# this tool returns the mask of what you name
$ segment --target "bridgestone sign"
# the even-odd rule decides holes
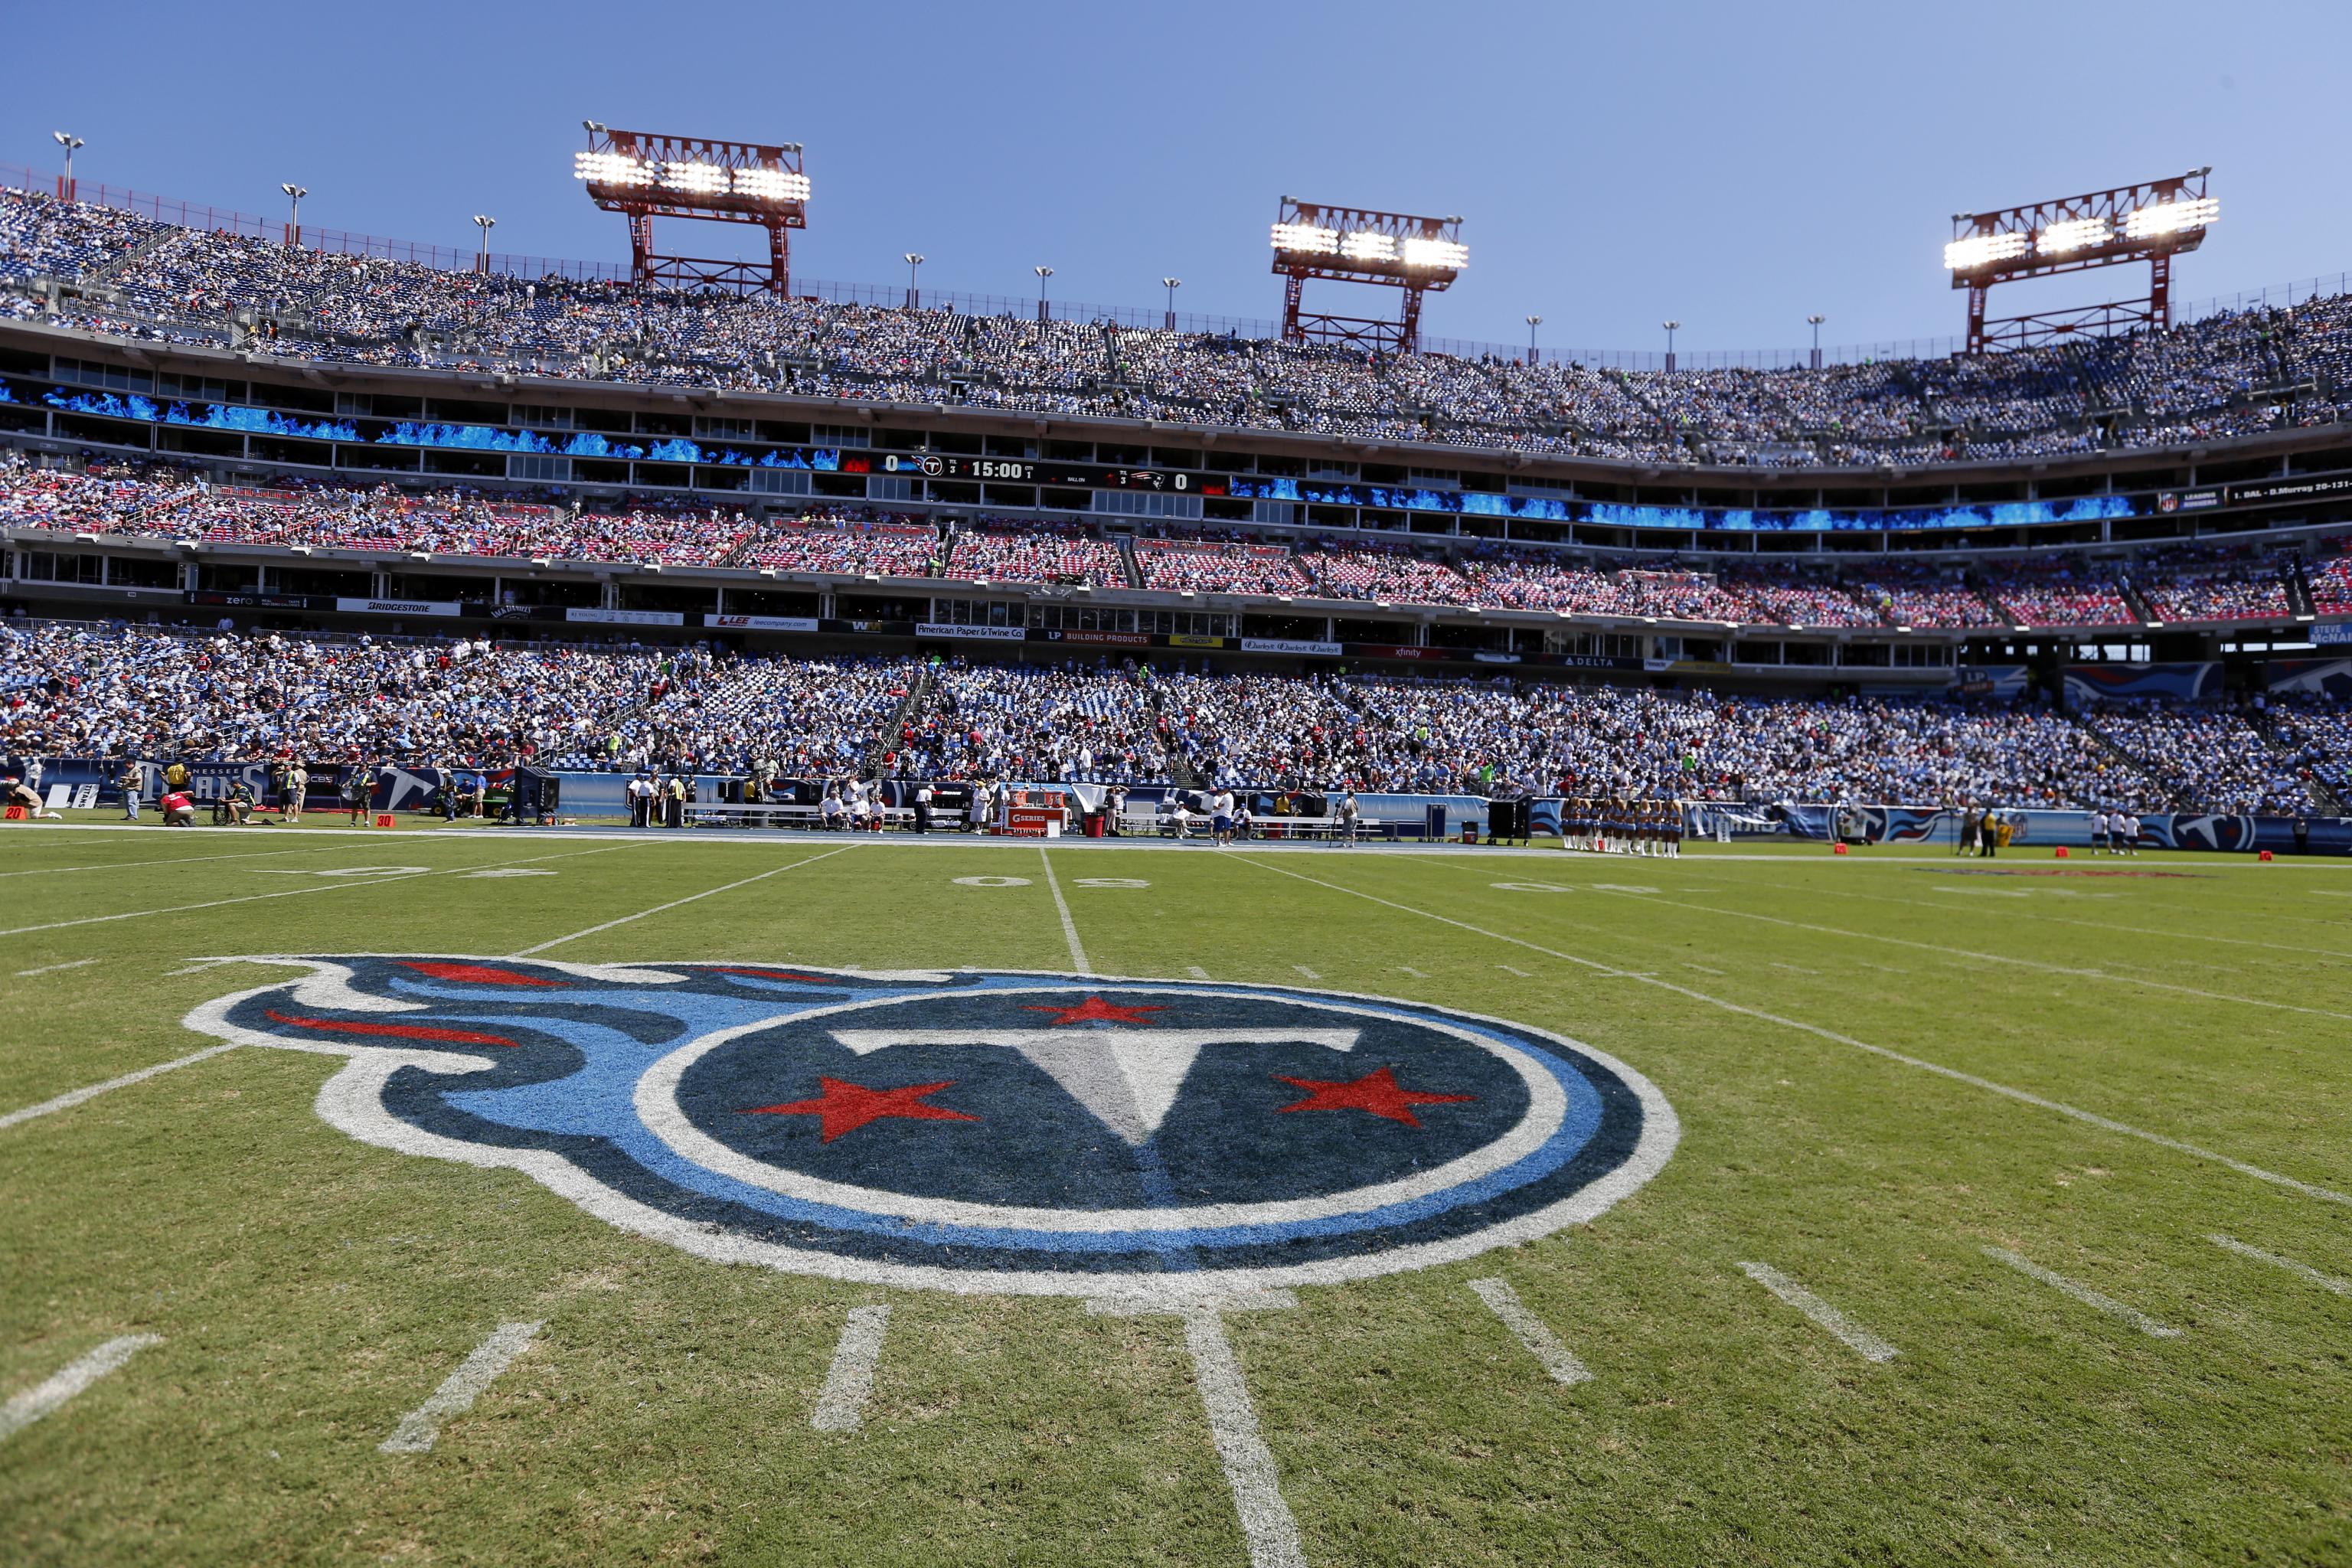
[[[333,604],[338,613],[455,617],[461,613],[461,605],[456,602],[404,601],[338,597]]]

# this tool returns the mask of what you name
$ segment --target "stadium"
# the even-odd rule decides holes
[[[586,121],[569,166],[517,171],[625,220],[627,261],[549,258],[412,243],[271,216],[93,181],[60,130],[56,165],[0,165],[0,1539],[11,1561],[1407,1563],[2352,1562],[2345,1037],[2352,889],[2352,274],[2190,307],[2180,278],[2226,242],[2227,172],[2206,168],[1953,216],[1941,268],[1967,330],[1945,342],[1737,353],[1563,351],[1436,336],[1429,323],[1477,282],[1478,221],[1283,197],[1240,250],[1277,318],[1095,305],[931,288],[811,281],[793,256],[824,222],[825,148]],[[761,231],[729,261],[667,250],[688,222]],[[2063,276],[2103,297],[2004,318],[1992,306]]]

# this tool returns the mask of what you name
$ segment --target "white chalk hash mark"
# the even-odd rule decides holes
[[[1198,965],[1188,966],[1188,973],[1193,978],[1205,981],[1211,979],[1207,970]]]
[[[1046,851],[1041,847],[1040,853],[1049,890],[1055,907],[1076,973],[1084,975],[1091,974],[1093,971],[1080,941],[1070,909],[1055,876]]]
[[[61,1110],[67,1110],[116,1089],[129,1086],[153,1077],[183,1068],[236,1048],[237,1041],[210,1047],[182,1058],[136,1070],[97,1084],[68,1091],[45,1101],[0,1115],[0,1131]]]
[[[1304,964],[1293,965],[1296,972],[1308,980],[1319,981],[1323,978],[1318,972]]]
[[[1683,966],[1700,973],[1718,977],[1727,977],[1727,972],[1693,962],[1684,961]]]
[[[1522,978],[1532,978],[1528,972],[1517,968],[1511,965],[1498,963],[1495,967],[1505,972]]]
[[[872,1394],[874,1377],[886,1333],[891,1308],[887,1304],[858,1306],[849,1311],[810,1423],[815,1431],[854,1431],[862,1426],[863,1411]]]
[[[0,1409],[0,1440],[5,1440],[58,1409],[100,1378],[121,1368],[140,1350],[163,1342],[159,1335],[142,1333],[113,1338],[74,1361],[38,1385],[9,1399]]]
[[[2334,1278],[2299,1262],[2271,1253],[2222,1235],[2210,1235],[2208,1238],[2212,1244],[2239,1255],[2284,1269],[2326,1291],[2340,1296],[2352,1296],[2352,1282]]]
[[[2106,1314],[2123,1320],[2151,1338],[2177,1338],[2182,1331],[2162,1324],[2130,1307],[2057,1274],[2008,1249],[1986,1245],[1982,1249],[1985,1255],[2079,1301]]]
[[[543,1325],[540,1322],[508,1322],[497,1327],[418,1408],[404,1417],[391,1436],[379,1446],[380,1453],[425,1453],[433,1447],[442,1423],[469,1409],[482,1392],[524,1351]]]
[[[1399,972],[1414,978],[1424,979],[1428,977],[1423,972],[1408,965],[1397,965]]]
[[[89,966],[100,963],[101,959],[93,957],[77,961],[73,961],[37,967],[16,973],[16,977],[24,978]]]
[[[1566,1386],[1591,1379],[1592,1374],[1557,1338],[1546,1325],[1526,1308],[1509,1284],[1497,1277],[1469,1280],[1468,1285],[1539,1363],[1555,1382]]]
[[[1809,975],[1818,975],[1820,971],[1780,961],[1773,961],[1770,966],[1776,968]]]
[[[1748,1277],[1872,1363],[1884,1363],[1899,1355],[1897,1349],[1853,1321],[1838,1310],[1776,1269],[1763,1263],[1743,1262],[1738,1265]]]
[[[1282,1496],[1273,1457],[1262,1436],[1252,1401],[1219,1314],[1212,1310],[1184,1314],[1186,1340],[1213,1442],[1234,1500],[1253,1568],[1305,1568],[1305,1558],[1295,1519]]]

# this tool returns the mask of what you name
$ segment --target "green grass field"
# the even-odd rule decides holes
[[[1225,1312],[1223,1325],[1307,1564],[2347,1563],[2352,1547],[2352,865],[2163,855],[2065,865],[2168,876],[1983,876],[1936,853],[1695,852],[1677,862],[1455,850],[1264,852],[787,839],[688,842],[420,829],[351,834],[299,830],[0,832],[0,1394],[20,1416],[60,1369],[123,1335],[160,1339],[35,1420],[0,1420],[0,1558],[13,1563],[1216,1563],[1283,1561],[1244,1531],[1181,1320],[1090,1313],[1081,1300],[900,1290],[709,1260],[611,1226],[530,1178],[356,1142],[313,1106],[337,1058],[241,1047],[11,1123],[12,1113],[216,1045],[181,1020],[215,996],[286,980],[283,968],[197,960],[272,953],[524,954],[572,963],[716,961],[864,969],[1083,970],[1380,994],[1514,1020],[1581,1041],[1647,1075],[1679,1116],[1681,1144],[1654,1178],[1592,1223],[1458,1262],[1297,1291],[1295,1309]],[[544,1326],[425,1453],[379,1449],[496,1327]],[[892,1308],[860,1425],[812,1426],[852,1308]],[[1591,1375],[1559,1384],[1469,1282],[1498,1278]],[[1753,1262],[1808,1289],[1895,1356],[1872,1360],[1742,1270]],[[2096,1299],[2021,1271],[1987,1248],[2015,1255]],[[2047,855],[2013,854],[2000,871],[2051,870]]]

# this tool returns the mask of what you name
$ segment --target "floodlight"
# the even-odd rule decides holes
[[[623,187],[646,186],[655,183],[655,170],[649,163],[620,153],[599,152],[583,152],[575,154],[575,177],[594,184]]]
[[[661,182],[665,188],[692,195],[714,195],[725,192],[730,184],[729,171],[719,164],[691,161],[673,161],[663,163],[661,170]]]
[[[2024,256],[2028,247],[2028,237],[2021,233],[1972,235],[1948,243],[1944,249],[1944,265],[1952,271],[1969,271],[1995,262]]]
[[[2147,239],[2210,226],[2218,219],[2218,200],[2210,196],[2161,203],[2137,208],[2125,218],[2126,236],[2135,239]]]
[[[1457,242],[1421,237],[1407,237],[1402,243],[1402,260],[1408,268],[1459,270],[1466,265],[1466,247]]]
[[[733,194],[755,200],[769,201],[806,201],[811,194],[810,183],[805,175],[789,171],[752,167],[737,169],[732,172]]]
[[[1393,261],[1397,255],[1397,240],[1391,236],[1370,230],[1360,230],[1347,233],[1340,241],[1339,253],[1348,259],[1359,261]]]
[[[1338,231],[1306,223],[1279,223],[1273,226],[1272,237],[1274,248],[1283,251],[1302,254],[1335,254],[1339,250],[1340,237]]]
[[[2034,236],[2033,247],[2041,255],[2062,255],[2106,243],[2113,237],[2112,226],[2105,216],[2060,221],[2044,226]]]

